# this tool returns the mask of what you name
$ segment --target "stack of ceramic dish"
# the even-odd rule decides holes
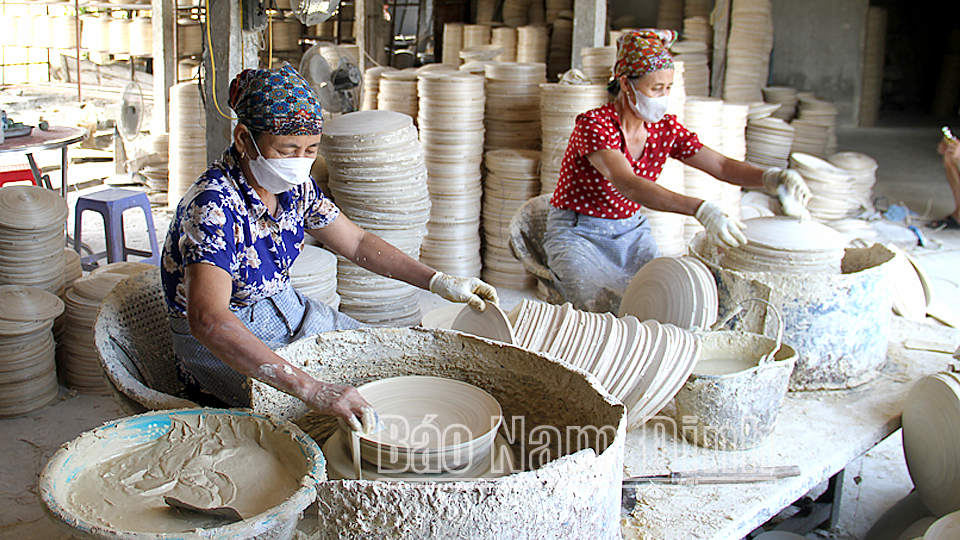
[[[924,377],[915,383],[908,394],[902,415],[903,433],[903,447],[909,474],[924,506],[934,516],[951,515],[953,533],[945,534],[935,529],[936,523],[926,532],[925,539],[945,540],[956,537],[956,531],[960,527],[955,512],[960,511],[960,451],[960,375],[950,372],[942,372]]]
[[[517,52],[517,61],[524,63],[546,63],[550,42],[549,27],[542,25],[527,25],[518,27]]]
[[[658,10],[657,23],[656,28],[669,29],[680,31],[682,28],[684,13],[684,0],[660,0]]]
[[[770,116],[748,121],[746,129],[746,160],[760,167],[786,167],[792,146],[794,134],[794,128],[782,119]]]
[[[109,51],[109,27],[110,17],[104,16],[98,16],[94,14],[81,15],[81,46],[90,51],[101,52],[105,52]]]
[[[303,30],[303,26],[297,18],[280,15],[269,17],[269,29],[264,33],[270,36],[273,51],[290,51],[299,50],[300,46],[300,40]]]
[[[203,36],[201,23],[198,19],[190,18],[182,18],[177,21],[177,50],[179,55],[186,56],[200,55],[202,51]]]
[[[37,288],[15,285],[2,285],[0,289],[0,417],[18,416],[40,408],[57,398],[58,390],[55,356],[56,347],[51,329],[53,322],[64,310],[64,304],[57,296]]]
[[[743,161],[746,156],[746,144],[745,133],[749,105],[729,102],[724,102],[722,108],[722,153],[729,158]],[[721,186],[721,207],[729,213],[732,217],[739,218],[740,212],[741,189],[739,186],[723,182]]]
[[[504,148],[490,151],[485,154],[486,175],[484,181],[482,214],[485,245],[483,253],[483,279],[494,286],[515,289],[524,289],[535,285],[536,280],[512,254],[509,244],[509,223],[519,208],[529,199],[540,194],[540,174],[539,169],[540,151]]]
[[[450,65],[459,66],[461,62],[459,56],[459,52],[463,47],[464,27],[464,23],[444,23],[443,27],[442,48],[442,63]]]
[[[562,12],[573,10],[573,0],[545,0],[545,19],[547,24],[551,24],[559,17]]]
[[[463,37],[461,46],[461,50],[490,44],[491,36],[491,26],[484,24],[465,24],[463,27]]]
[[[109,36],[110,50],[111,54],[129,54],[130,50],[130,34],[129,34],[131,19],[123,18],[112,18],[109,24]]]
[[[558,80],[560,75],[570,69],[571,63],[573,23],[570,17],[566,16],[559,18],[553,23],[550,38],[549,52],[547,58],[547,75],[549,80],[553,81]],[[564,15],[572,16],[572,12],[566,12]]]
[[[690,130],[698,135],[699,139],[704,145],[716,149],[722,149],[723,121],[722,111],[723,103],[721,99],[692,96],[685,99],[684,118],[683,124]],[[687,196],[720,203],[723,191],[722,182],[710,175],[693,167],[684,165],[684,179],[685,191]],[[685,239],[688,244],[699,231],[703,230],[702,225],[694,217],[687,217],[685,228]]]
[[[806,153],[825,158],[835,153],[837,147],[836,126],[837,108],[830,103],[815,98],[799,100],[797,116],[790,124],[796,129],[792,151]]]
[[[875,159],[865,154],[854,152],[839,152],[831,155],[827,160],[832,164],[848,172],[850,176],[850,185],[851,195],[861,207],[869,209],[873,208],[873,200],[872,191],[877,178],[878,163]]]
[[[686,252],[686,245],[685,232],[686,216],[675,213],[655,211],[644,206],[640,209],[641,214],[647,217],[651,230],[652,235],[662,255],[670,257],[681,256]],[[684,164],[678,160],[668,158],[657,181],[658,185],[679,194],[685,194],[684,173]]]
[[[503,0],[502,7],[502,17],[503,23],[509,27],[518,27],[528,24],[528,2],[524,0]]]
[[[494,61],[494,59],[503,54],[504,50],[502,46],[495,44],[488,44],[486,45],[481,45],[469,48],[461,49],[459,55],[463,62],[459,69],[463,70],[463,66],[478,63],[484,63]]]
[[[73,16],[62,15],[53,18],[51,39],[53,48],[66,49],[74,49],[77,45],[77,33],[76,18]]]
[[[540,146],[540,84],[546,82],[546,72],[544,63],[502,63],[492,62],[485,65],[486,88],[485,131],[485,151],[500,148],[521,148],[538,150]]]
[[[360,110],[375,110],[379,108],[379,91],[380,79],[383,72],[395,70],[395,68],[387,66],[374,66],[365,71],[362,82],[361,95],[361,103]]]
[[[129,27],[130,41],[130,53],[132,56],[149,57],[153,55],[153,47],[152,40],[153,34],[151,17],[137,17],[132,20]]]
[[[670,49],[674,56],[674,62],[684,62],[684,82],[686,89],[686,95],[691,96],[709,97],[710,75],[707,44],[696,41],[681,41],[674,44]]]
[[[307,244],[290,269],[290,277],[291,285],[303,295],[314,299],[337,309],[340,303],[340,298],[337,292],[337,256],[324,248]]]
[[[32,46],[43,48],[52,46],[52,31],[53,17],[48,15],[38,15],[32,18],[33,39]]]
[[[325,123],[321,146],[329,172],[328,186],[342,212],[361,227],[379,236],[416,260],[430,215],[430,203],[423,149],[411,118],[401,113],[377,110],[349,113],[331,119]],[[342,257],[338,257],[337,291],[341,298],[340,311],[374,326],[411,326],[420,321],[418,290],[411,285],[370,272]]]
[[[540,85],[541,93],[540,109],[541,123],[542,147],[540,171],[541,193],[551,193],[557,184],[563,157],[578,114],[605,105],[608,94],[605,87],[600,85],[588,85],[545,83]]]
[[[712,45],[713,37],[713,30],[706,16],[692,16],[684,19],[683,24],[683,40],[703,43],[708,46]]]
[[[743,233],[749,242],[740,247],[727,250],[720,262],[726,269],[746,272],[796,273],[803,274],[828,273],[840,274],[846,241],[842,234],[823,224],[816,221],[777,216],[750,219],[743,221],[747,226]]]
[[[516,61],[517,41],[517,29],[506,25],[506,27],[493,28],[492,33],[491,44],[502,49],[501,53],[492,60],[502,62],[511,62]]]
[[[385,428],[371,435],[351,435],[347,429],[337,431],[321,448],[327,461],[327,471],[331,479],[356,479],[359,474],[363,480],[444,482],[480,478],[494,478],[515,472],[504,436],[498,434],[502,419],[501,407],[494,397],[479,387],[453,379],[425,376],[403,376],[377,380],[358,386],[359,394],[379,412]]]
[[[168,203],[169,208],[174,209],[188,189],[207,169],[206,142],[206,116],[202,107],[199,82],[193,81],[174,85],[170,89],[170,111]]]
[[[597,47],[590,47],[581,49],[581,56],[582,70],[585,76],[594,84],[606,85],[612,77],[612,72],[616,59],[617,46],[613,46]]]
[[[696,258],[685,256],[679,258],[659,257],[645,264],[632,279],[624,294],[620,305],[619,316],[631,315],[641,320],[653,319],[665,324],[670,323],[681,328],[707,330],[716,322],[718,311],[718,296],[716,283],[710,270]]]
[[[686,67],[683,61],[679,60],[674,60],[674,84],[669,97],[667,109],[667,113],[675,115],[678,123],[682,125],[685,123],[685,112],[687,99],[686,82]]]
[[[794,152],[789,158],[790,168],[795,169],[802,175],[811,192],[812,196],[807,206],[812,218],[823,221],[831,221],[845,218],[858,214],[861,209],[860,200],[854,193],[850,173],[846,170],[838,167],[829,162],[809,154]]]
[[[378,96],[378,109],[406,114],[416,121],[418,110],[417,79],[417,72],[414,67],[400,70],[385,71],[381,73]]]
[[[795,88],[783,86],[771,86],[762,88],[763,100],[768,103],[781,105],[779,109],[775,110],[772,114],[774,117],[782,119],[788,122],[792,121],[795,116],[798,102],[797,91]]]
[[[143,165],[139,172],[145,179],[146,190],[151,203],[166,205],[168,197],[169,177],[169,136],[166,132],[160,134],[143,137],[138,144],[139,149],[146,155]]]
[[[21,285],[35,287],[55,295],[62,294],[64,286],[64,261],[62,251],[65,245],[65,224],[68,214],[67,204],[59,193],[32,185],[16,185],[0,188],[0,285]]]
[[[593,313],[576,310],[568,303],[558,306],[535,301],[524,300],[509,313],[519,347],[549,354],[593,374],[606,389],[627,407],[629,425],[634,428],[662,409],[679,390],[691,372],[700,355],[700,342],[693,333],[671,324],[662,324],[653,319],[642,322],[632,316],[618,318],[609,313]]]
[[[868,9],[864,45],[862,78],[863,80],[860,100],[859,127],[871,127],[875,125],[879,109],[882,90],[885,44],[887,25],[887,8],[879,6],[870,6]]]
[[[749,103],[749,110],[747,115],[748,121],[753,120],[757,120],[771,116],[773,112],[777,111],[781,106],[781,104],[775,103],[768,103],[761,101],[757,101]]]
[[[723,91],[723,99],[730,101],[738,101],[749,102],[759,100],[762,96],[761,89],[765,84],[767,77],[765,66],[773,45],[773,30],[770,0],[736,0],[732,6]]]
[[[431,213],[421,251],[421,261],[434,268],[454,275],[479,277],[481,268],[480,245],[480,213],[482,193],[481,165],[484,145],[484,77],[458,71],[451,74],[437,73],[421,75],[418,82],[420,139],[424,147],[431,207]]]

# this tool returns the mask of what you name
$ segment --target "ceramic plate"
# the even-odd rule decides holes
[[[512,327],[506,315],[498,305],[488,302],[485,310],[481,312],[467,305],[462,307],[452,324],[451,329],[510,344],[514,344],[516,340]]]

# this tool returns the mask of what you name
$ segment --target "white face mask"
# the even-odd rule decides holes
[[[652,98],[639,91],[631,84],[631,88],[634,94],[635,100],[631,100],[627,97],[627,102],[634,113],[646,122],[653,123],[659,122],[664,116],[667,110],[668,104],[668,95]]]
[[[259,155],[254,159],[249,159],[249,167],[257,183],[271,194],[278,194],[289,190],[308,181],[314,159],[306,157],[278,158],[265,159],[252,136],[250,137]]]

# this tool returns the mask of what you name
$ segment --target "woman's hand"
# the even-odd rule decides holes
[[[716,205],[708,201],[704,201],[698,208],[694,216],[704,227],[708,237],[712,243],[718,246],[728,248],[735,248],[746,244],[747,240],[742,231],[745,227],[744,224],[732,218]]]
[[[801,175],[796,170],[773,167],[764,171],[762,179],[764,186],[770,194],[778,197],[785,214],[789,216],[804,218],[809,218],[809,213],[806,208],[812,194]]]
[[[310,408],[320,413],[338,417],[344,420],[350,428],[363,434],[368,435],[378,430],[380,422],[377,414],[373,407],[360,395],[356,388],[348,385],[335,384],[316,381],[311,398],[305,401]]]
[[[960,160],[960,140],[956,139],[942,139],[938,147],[938,152],[946,158],[951,158],[955,160]]]
[[[451,276],[438,271],[432,277],[429,282],[429,291],[453,302],[465,302],[475,309],[482,312],[486,307],[486,302],[499,303],[498,295],[494,287],[477,278],[468,278]]]

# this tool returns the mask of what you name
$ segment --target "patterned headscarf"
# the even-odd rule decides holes
[[[276,135],[319,135],[322,130],[322,115],[320,102],[307,82],[294,68],[287,64],[276,70],[256,69],[247,69],[238,74],[231,83],[229,90],[229,105],[237,114],[239,122],[258,132],[264,132]]]
[[[614,68],[614,76],[618,79],[624,75],[630,78],[641,77],[652,72],[675,67],[669,49],[679,35],[675,30],[661,29],[643,29],[628,32],[620,36],[617,45],[617,58]]]

